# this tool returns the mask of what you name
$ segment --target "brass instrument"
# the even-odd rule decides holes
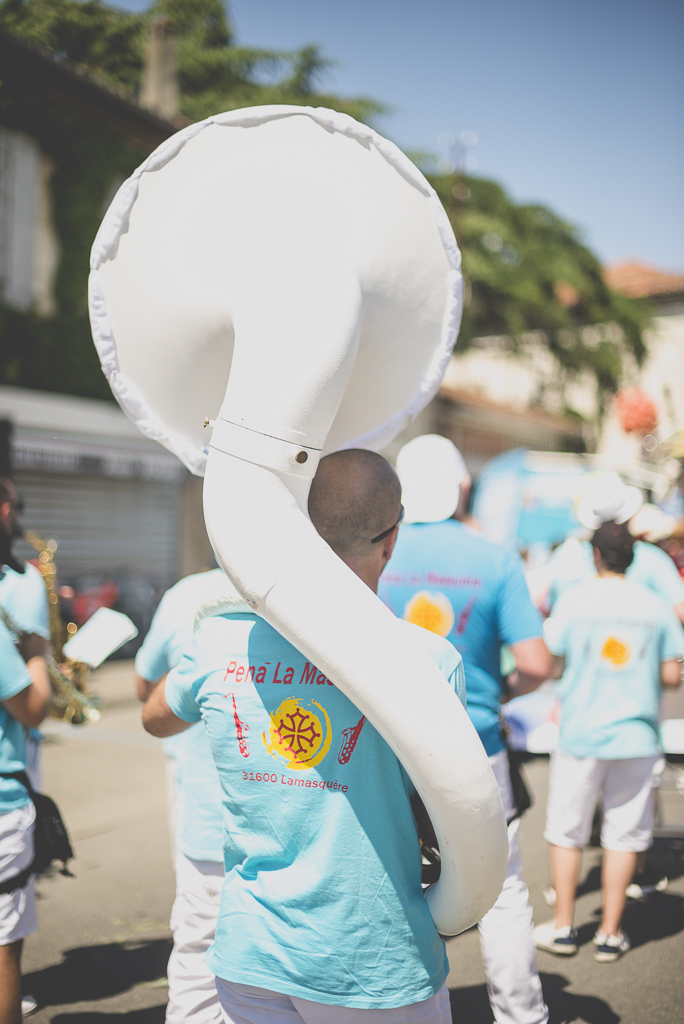
[[[61,618],[57,585],[57,571],[54,558],[58,546],[55,540],[45,540],[33,530],[27,530],[24,537],[39,553],[38,558],[39,568],[45,584],[48,597],[49,621],[52,652],[46,659],[47,668],[54,691],[50,715],[73,724],[97,721],[100,717],[97,698],[88,694],[87,683],[90,672],[88,665],[63,656],[63,644],[77,630],[71,623],[66,628]],[[3,617],[8,625],[5,612]]]

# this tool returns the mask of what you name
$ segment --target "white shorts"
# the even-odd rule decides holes
[[[178,851],[176,865],[176,896],[171,916],[174,945],[168,965],[169,996],[166,1014],[166,1024],[221,1024],[222,1016],[217,994],[214,976],[204,961],[207,951],[214,940],[224,876],[224,863],[192,860]]]
[[[388,1009],[360,1009],[335,1006],[284,995],[276,992],[248,985],[232,983],[217,977],[216,985],[226,1024],[451,1024],[452,1020],[448,991],[445,983],[438,993],[426,1000],[403,1007]]]
[[[0,815],[0,882],[11,878],[27,868],[31,864],[34,854],[33,836],[35,816],[35,808],[32,802],[14,810]],[[0,945],[9,945],[36,931],[38,927],[33,875],[24,887],[11,893],[0,895]]]
[[[602,760],[595,758],[579,758],[558,750],[551,758],[546,827],[543,837],[553,845],[569,848],[581,848],[588,842],[596,803],[600,798],[603,815],[601,834],[601,846],[606,849],[625,852],[642,852],[651,846],[655,806],[652,795],[664,767],[662,755],[620,760]]]

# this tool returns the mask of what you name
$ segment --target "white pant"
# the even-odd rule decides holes
[[[626,852],[643,852],[651,846],[655,807],[653,793],[664,767],[662,755],[630,759],[604,760],[591,757],[579,758],[559,750],[552,754],[546,824],[544,838],[552,845],[569,848],[581,848],[588,843],[596,803],[600,797],[603,814],[600,845],[605,849]]]
[[[168,965],[169,996],[166,1014],[166,1024],[221,1024],[222,1018],[214,976],[205,963],[205,954],[214,940],[224,874],[223,863],[191,860],[178,851],[176,863],[176,894],[171,917],[174,945]]]
[[[33,839],[35,816],[35,808],[32,802],[15,810],[0,814],[0,882],[13,877],[30,866],[34,855],[34,844]],[[9,945],[36,931],[38,927],[33,875],[24,887],[13,892],[0,895],[0,945]]]
[[[507,873],[503,888],[494,906],[479,923],[481,950],[486,971],[488,992],[496,1024],[544,1024],[548,1019],[548,1011],[544,1003],[537,967],[536,949],[532,940],[533,918],[526,886],[521,876],[522,866],[517,834],[519,823],[517,818],[508,828],[509,850]],[[500,790],[507,818],[514,812],[507,753],[503,751],[489,758]]]
[[[391,1009],[360,1009],[335,1006],[284,995],[273,991],[252,986],[232,983],[217,977],[216,982],[225,1024],[451,1024],[452,1019],[446,983],[438,993],[426,1000],[403,1007]]]

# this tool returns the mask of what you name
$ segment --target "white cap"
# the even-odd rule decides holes
[[[459,450],[445,437],[433,433],[416,437],[401,448],[397,458],[396,468],[402,487],[402,500],[405,510],[404,522],[409,523],[421,523],[439,522],[449,519],[458,507],[461,485],[470,479],[465,463]]]
[[[629,521],[629,530],[633,537],[641,538],[654,543],[669,537],[674,533],[677,525],[676,518],[666,513],[656,505],[646,502]]]
[[[606,471],[592,478],[585,487],[576,510],[576,516],[581,524],[591,530],[597,530],[604,522],[611,521],[623,523],[632,518],[643,504],[643,496],[640,489],[626,484],[618,474],[612,471]]]

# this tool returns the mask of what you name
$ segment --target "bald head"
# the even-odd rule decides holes
[[[341,558],[363,558],[374,550],[371,540],[391,528],[399,519],[401,504],[401,488],[398,477],[391,465],[380,455],[364,450],[352,449],[335,453],[322,459],[311,486],[308,503],[309,515],[317,531]]]

